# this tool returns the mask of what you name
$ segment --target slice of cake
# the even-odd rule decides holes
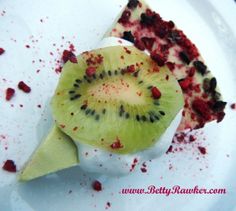
[[[222,101],[220,92],[217,86],[217,80],[208,69],[196,46],[187,37],[182,30],[178,29],[173,21],[164,21],[159,14],[151,10],[151,8],[142,0],[130,0],[129,2],[115,22],[111,30],[106,33],[106,37],[112,36],[122,38],[134,43],[137,48],[141,50],[145,50],[149,52],[152,59],[160,66],[167,65],[179,82],[180,85],[184,94],[185,104],[182,116],[182,120],[178,130],[193,129],[204,127],[205,123],[216,120],[218,122],[222,121],[225,115],[224,110],[226,103]]]

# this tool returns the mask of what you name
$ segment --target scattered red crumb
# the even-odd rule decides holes
[[[2,55],[5,51],[3,48],[0,48],[0,55]]]
[[[99,65],[103,63],[103,59],[104,59],[102,55],[101,54],[97,54],[86,52],[84,52],[84,54],[89,56],[86,60],[87,65],[89,66],[93,65],[94,66]]]
[[[62,66],[57,66],[59,67],[56,67],[55,71],[57,74],[61,73],[62,69]]]
[[[196,139],[196,137],[192,135],[189,136],[189,141],[192,142],[194,142]]]
[[[22,81],[21,80],[18,84],[18,88],[24,92],[27,93],[31,92],[31,88],[26,84]]]
[[[151,91],[152,93],[152,97],[155,99],[159,99],[161,96],[161,94],[160,90],[156,87],[152,87]]]
[[[173,146],[171,144],[166,152],[166,154],[173,152]]]
[[[7,171],[10,172],[16,172],[16,166],[13,160],[9,160],[5,161],[5,162],[2,168],[2,169]]]
[[[5,98],[7,101],[11,100],[15,93],[15,90],[12,88],[7,88],[6,90],[6,94]]]
[[[65,64],[68,60],[72,62],[73,63],[77,63],[77,59],[74,53],[70,50],[71,51],[67,50],[64,50],[63,52],[62,59]]]
[[[26,48],[30,48],[30,45],[25,45]]]
[[[122,145],[120,140],[117,136],[116,140],[109,146],[113,149],[116,149],[123,148],[123,145]]]
[[[236,103],[232,104],[231,105],[231,109],[232,109],[236,110]]]
[[[90,77],[96,73],[96,69],[97,68],[90,66],[86,69],[86,75]]]
[[[130,73],[134,73],[136,69],[135,70],[135,65],[131,65],[127,67],[127,72]]]
[[[130,172],[134,170],[135,167],[138,162],[138,159],[136,158],[134,158],[133,163],[131,165]]]
[[[199,150],[201,154],[205,155],[207,152],[205,147],[203,147],[199,146],[198,149]]]
[[[100,182],[97,180],[96,180],[92,183],[92,187],[95,191],[99,191],[98,192],[102,190],[102,186],[101,182]]]

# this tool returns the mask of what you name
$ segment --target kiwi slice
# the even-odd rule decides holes
[[[79,162],[77,156],[77,149],[75,145],[71,139],[58,128],[54,126],[46,138],[38,148],[24,168],[21,172],[19,176],[19,181],[27,181],[56,171],[76,165]]]
[[[165,67],[160,68],[149,56],[134,47],[114,46],[83,53],[77,58],[78,63],[76,64],[69,62],[65,65],[58,85],[52,100],[52,112],[57,125],[63,131],[76,142],[84,143],[113,152],[122,154],[133,153],[151,147],[160,137],[183,106],[183,96],[179,84],[170,71]]]

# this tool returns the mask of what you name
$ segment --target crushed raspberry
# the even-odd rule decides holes
[[[190,87],[191,83],[192,82],[190,78],[186,78],[184,79],[179,81],[179,85],[181,86],[182,90],[186,90]]]
[[[193,67],[189,69],[188,74],[189,77],[193,77],[195,75],[196,69]]]
[[[0,48],[0,55],[2,55],[5,51],[3,48]]]
[[[90,77],[96,73],[96,68],[91,66],[87,68],[86,71],[86,75]]]
[[[142,36],[141,40],[144,44],[145,48],[149,50],[150,52],[152,49],[153,45],[155,41],[155,38],[143,37]]]
[[[122,146],[121,142],[118,137],[117,137],[115,141],[116,142],[114,142],[109,146],[113,149],[116,149],[123,148],[123,144]]]
[[[160,90],[156,87],[152,87],[151,91],[152,93],[152,97],[155,99],[159,99],[161,96],[161,94]]]
[[[22,81],[21,80],[18,84],[18,88],[24,92],[27,93],[31,92],[31,88],[26,84]]]
[[[15,90],[12,88],[7,88],[6,93],[6,97],[5,98],[7,101],[11,100],[11,99],[14,95],[15,94]]]
[[[9,160],[5,161],[5,162],[2,168],[3,169],[9,172],[16,172],[16,166],[13,160]]]
[[[131,12],[129,10],[125,10],[122,14],[120,20],[119,18],[118,22],[124,24],[128,23],[131,15]]]
[[[205,147],[203,147],[199,146],[198,149],[199,150],[201,154],[205,155],[207,152]]]
[[[153,15],[151,14],[150,14],[146,13],[148,14],[142,13],[140,17],[141,17],[141,19],[140,23],[145,26],[152,26],[153,25],[155,20]]]
[[[160,67],[165,65],[166,59],[165,57],[161,55],[154,52],[151,53],[151,58],[159,65],[157,66],[161,66]]]
[[[144,49],[145,51],[145,46],[143,42],[140,40],[135,40],[134,44],[137,49],[138,47],[138,49],[143,51]]]
[[[172,71],[175,69],[175,63],[170,62],[166,62],[167,67]]]
[[[158,25],[157,25],[155,29],[155,33],[158,37],[163,38],[167,36],[169,32],[169,28],[168,25],[167,25],[163,23]]]
[[[135,66],[136,65],[131,65],[127,67],[127,72],[130,73],[134,73],[136,71]]]
[[[63,51],[62,59],[65,64],[68,60],[72,62],[73,63],[77,63],[77,59],[75,55],[72,51],[66,50]]]
[[[102,186],[101,182],[100,182],[97,180],[96,180],[92,183],[92,187],[95,191],[99,191],[98,192],[102,190]]]
[[[192,106],[195,111],[203,118],[206,120],[210,120],[211,116],[210,113],[210,109],[208,103],[200,99],[196,99],[192,102]]]
[[[231,109],[236,109],[236,103],[232,104],[231,103],[231,107],[230,105]]]

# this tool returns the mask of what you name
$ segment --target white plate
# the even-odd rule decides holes
[[[116,178],[108,178],[103,176],[87,174],[76,167],[24,184],[16,182],[16,174],[0,170],[0,210],[8,211],[15,210],[105,210],[108,202],[112,203],[108,210],[197,210],[235,210],[236,181],[235,177],[236,155],[236,129],[236,111],[232,111],[228,106],[226,110],[227,116],[221,124],[212,123],[207,125],[197,141],[193,145],[184,145],[185,149],[181,152],[165,155],[159,159],[148,163],[148,173],[143,173],[139,170],[128,177]],[[0,15],[5,9],[6,13],[0,16],[0,44],[7,52],[0,57],[0,134],[7,137],[0,136],[0,165],[7,159],[13,159],[16,163],[18,170],[22,167],[42,138],[47,132],[52,122],[49,107],[49,102],[57,82],[59,75],[54,72],[55,64],[54,58],[59,58],[56,48],[62,50],[68,47],[67,41],[71,41],[77,49],[77,53],[91,49],[98,43],[121,9],[127,1],[89,0],[84,1],[70,0],[65,1],[61,0],[29,1],[12,0],[12,1],[0,1]],[[232,0],[219,1],[215,0],[195,1],[149,0],[150,5],[166,19],[172,19],[198,46],[209,67],[216,76],[226,101],[231,103],[236,101],[236,67],[235,63],[236,47],[236,29],[235,25],[236,15],[236,3]],[[169,196],[161,195],[123,195],[118,193],[123,188],[146,188],[150,185],[170,187],[177,185],[186,188],[191,188],[197,185],[204,188],[226,188],[228,192],[224,195],[173,195]],[[16,95],[9,103],[4,100],[6,87],[16,87],[20,79],[25,81],[32,87],[32,93],[28,95],[17,91]],[[91,183],[95,178],[101,180],[104,188],[102,192],[96,192],[91,189]],[[207,146],[207,155],[203,156],[197,152],[197,145]],[[38,108],[39,103],[43,108]],[[24,46],[30,45],[29,49]],[[39,68],[40,72],[36,73]]]

